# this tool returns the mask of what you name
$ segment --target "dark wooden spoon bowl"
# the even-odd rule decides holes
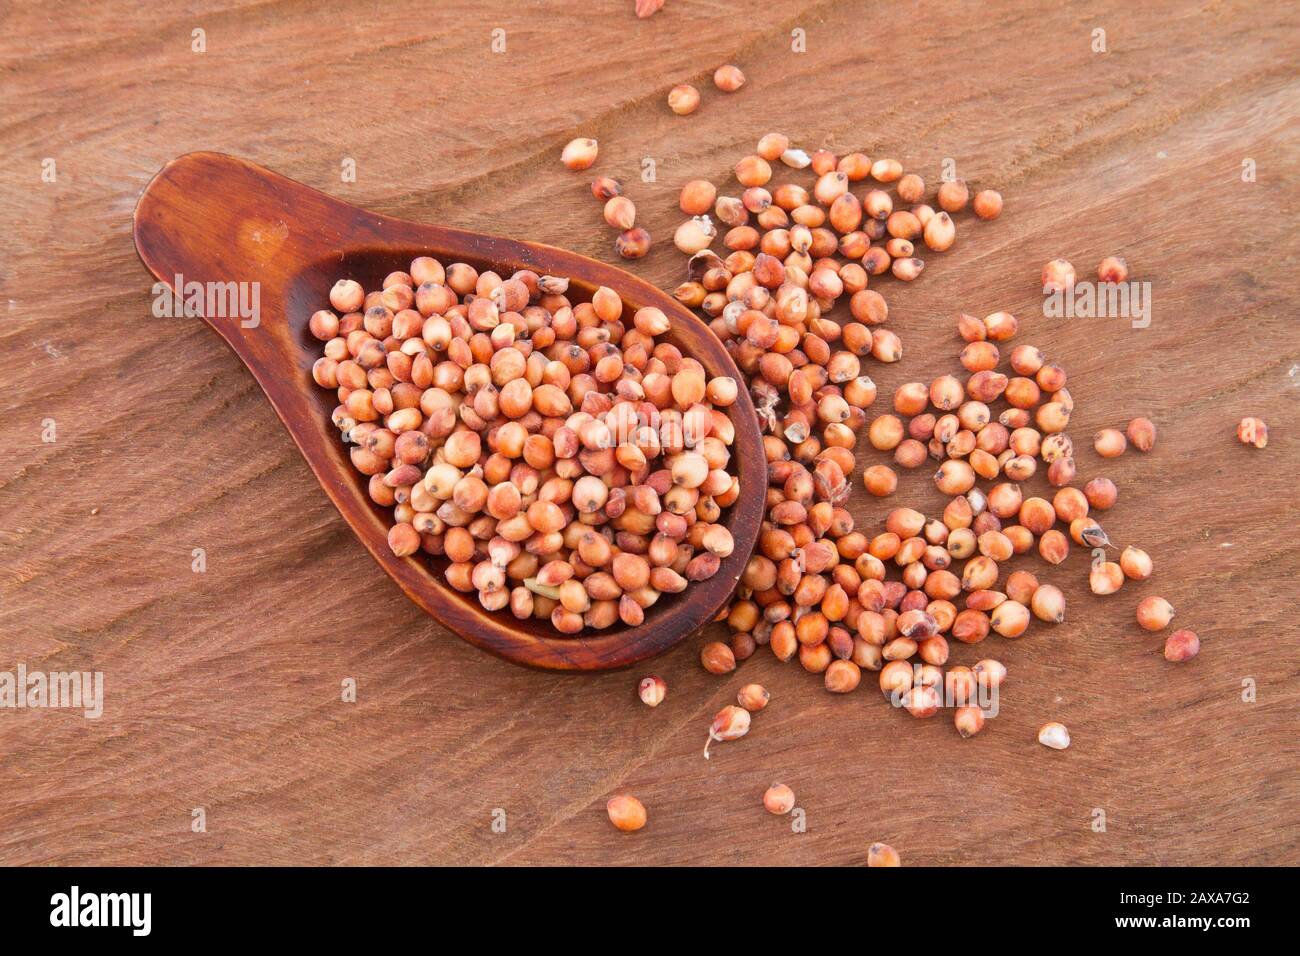
[[[322,347],[306,328],[311,313],[328,305],[328,291],[339,278],[354,278],[368,289],[378,288],[385,276],[422,254],[509,274],[521,268],[570,278],[570,298],[586,301],[601,284],[619,291],[628,309],[657,306],[673,320],[667,340],[702,363],[710,376],[725,375],[742,381],[734,362],[703,322],[662,291],[623,270],[557,248],[399,220],[363,210],[246,161],[223,154],[201,152],[184,155],[167,164],[143,191],[134,213],[134,241],[143,264],[174,292],[178,276],[183,283],[259,283],[260,323],[246,328],[238,317],[202,316],[248,366],[332,501],[377,562],[415,603],[470,643],[515,662],[548,669],[594,671],[630,665],[672,647],[708,623],[731,595],[757,540],[768,477],[755,411],[744,388],[728,412],[736,428],[731,465],[745,492],[721,519],[734,536],[735,548],[715,576],[676,595],[665,595],[647,614],[644,624],[562,637],[545,622],[516,620],[508,611],[486,612],[474,596],[452,590],[442,577],[443,561],[421,554],[399,559],[386,544],[392,511],[373,504],[330,418],[337,396],[314,383],[310,370]]]

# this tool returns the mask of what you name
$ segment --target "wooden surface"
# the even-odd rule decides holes
[[[174,4],[161,13],[132,4],[0,5],[0,111],[4,389],[0,391],[0,669],[103,670],[107,700],[99,721],[64,711],[0,711],[0,863],[861,863],[872,840],[890,841],[908,863],[1300,863],[1297,757],[1297,396],[1298,18],[1294,7],[1233,2],[1071,5],[743,3],[673,0],[648,22],[633,19],[626,4]],[[811,675],[762,651],[728,679],[703,674],[688,644],[642,668],[596,677],[536,674],[481,653],[433,624],[375,565],[330,504],[247,370],[202,321],[152,318],[150,284],[129,239],[137,194],[167,159],[198,147],[233,152],[381,213],[549,243],[613,261],[612,240],[581,176],[559,166],[559,146],[576,134],[601,139],[600,172],[623,177],[659,245],[636,270],[663,287],[678,282],[682,260],[669,248],[677,187],[689,177],[727,178],[730,166],[772,128],[804,145],[896,156],[934,182],[946,156],[971,183],[1001,189],[1007,209],[994,224],[959,221],[958,244],[908,287],[881,282],[906,351],[900,366],[869,369],[882,389],[956,368],[955,312],[1021,314],[1023,335],[1069,369],[1081,476],[1109,473],[1122,497],[1105,522],[1113,538],[1151,551],[1157,575],[1106,600],[1085,594],[1083,554],[1043,576],[1067,591],[1068,622],[956,652],[957,662],[993,654],[1010,667],[1000,715],[977,739],[960,741],[945,717],[919,722],[888,707],[873,688],[832,698]],[[1066,255],[1084,275],[1111,252],[1153,285],[1153,325],[1041,318],[1038,268]],[[1169,666],[1131,620],[1137,598],[1161,592],[1204,643],[1195,662]],[[774,695],[749,736],[700,759],[710,715],[753,679]],[[1159,423],[1157,450],[1104,464],[1088,448],[1093,431],[1139,413]],[[619,790],[640,795],[651,822],[632,837],[607,824],[604,801]],[[808,832],[761,810],[760,793],[777,779],[794,787]],[[668,87],[700,81],[705,103],[687,119],[665,109]],[[748,85],[726,98],[702,82],[728,59],[746,70]],[[1273,426],[1266,451],[1237,445],[1233,426],[1246,413]],[[1049,718],[1067,723],[1075,744],[1062,754],[1038,746],[1034,731]],[[893,504],[939,505],[926,474],[909,474]],[[666,678],[669,698],[653,712],[634,699],[643,672]],[[852,508],[874,530],[885,509],[855,492]],[[657,183],[638,181],[644,158],[657,161]],[[192,548],[206,549],[207,573],[191,572]],[[790,52],[793,29],[806,31],[808,53]],[[505,29],[506,53],[489,52],[494,27]],[[339,181],[344,158],[356,160],[356,183]],[[193,29],[206,30],[207,53],[191,52]],[[1108,53],[1092,53],[1094,28],[1105,29]],[[194,809],[206,810],[207,832],[191,832]],[[1258,181],[1242,182],[1242,160],[1255,160]],[[347,678],[357,681],[357,702],[339,700]],[[44,158],[55,159],[57,181],[41,182]],[[44,419],[56,420],[57,442],[41,441]]]
[[[763,515],[763,496],[752,495],[728,509],[720,521],[732,533],[735,547],[710,580],[697,584],[687,597],[659,601],[638,627],[619,626],[570,637],[558,634],[546,619],[520,622],[509,613],[485,611],[475,594],[458,593],[442,577],[447,565],[424,554],[397,558],[387,541],[394,511],[374,504],[331,419],[338,397],[316,385],[311,372],[322,346],[306,328],[312,314],[325,305],[329,288],[341,278],[357,279],[365,289],[380,289],[384,277],[424,254],[446,263],[461,262],[508,277],[521,269],[569,278],[568,297],[575,303],[589,301],[597,287],[618,288],[628,311],[654,306],[670,317],[673,326],[662,340],[699,359],[707,375],[741,378],[733,360],[705,323],[657,286],[608,264],[555,248],[378,216],[248,162],[221,153],[194,152],[174,160],[148,185],[135,211],[133,236],[143,264],[174,292],[179,274],[185,288],[193,282],[258,283],[260,320],[213,316],[212,323],[253,373],[335,506],[376,560],[414,602],[460,636],[513,662],[554,670],[608,670],[646,660],[699,632],[728,602],[756,544]],[[755,409],[745,391],[726,412],[734,424],[736,448],[731,469],[742,482],[762,488],[768,472]],[[276,236],[271,256],[263,236]]]

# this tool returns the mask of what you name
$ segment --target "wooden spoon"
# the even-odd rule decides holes
[[[431,255],[445,262],[460,261],[507,276],[521,268],[570,278],[569,297],[587,301],[599,285],[620,292],[628,310],[655,305],[673,320],[667,340],[704,365],[710,377],[721,375],[743,381],[729,355],[704,323],[664,292],[623,270],[560,249],[395,219],[360,209],[246,161],[219,153],[195,152],[169,162],[146,187],[134,211],[134,240],[142,262],[157,278],[175,292],[177,283],[259,283],[260,323],[202,313],[253,373],[331,500],[373,557],[415,603],[474,645],[519,663],[556,670],[601,670],[630,665],[672,647],[708,623],[731,595],[758,538],[768,476],[755,410],[744,388],[728,410],[736,432],[730,469],[740,478],[744,494],[721,518],[734,537],[735,548],[715,576],[676,595],[664,595],[639,626],[561,636],[545,621],[517,621],[509,611],[486,612],[474,597],[448,587],[441,572],[446,562],[425,555],[397,558],[386,544],[392,511],[373,504],[330,418],[337,396],[314,383],[310,370],[322,347],[306,329],[311,313],[328,305],[328,293],[335,280],[350,277],[375,290],[390,271],[407,269],[414,256]]]

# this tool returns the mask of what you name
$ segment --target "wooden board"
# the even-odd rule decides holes
[[[634,20],[630,2],[559,4],[177,4],[163,13],[114,0],[57,15],[33,4],[0,6],[0,177],[7,223],[0,237],[4,367],[0,422],[0,669],[102,670],[108,699],[98,721],[65,711],[0,711],[0,864],[257,863],[861,863],[872,840],[890,841],[909,864],[1300,863],[1295,610],[1300,570],[1294,485],[1300,349],[1295,327],[1300,21],[1294,8],[1237,2],[1068,5],[669,2],[652,20]],[[232,152],[382,213],[551,243],[613,261],[612,240],[581,176],[559,166],[558,148],[574,134],[600,138],[599,172],[623,177],[658,245],[636,271],[666,288],[678,282],[682,260],[669,244],[680,183],[699,176],[726,183],[731,165],[770,129],[805,145],[896,156],[934,182],[946,157],[974,184],[1001,189],[1007,210],[994,224],[960,219],[958,244],[910,286],[881,282],[906,351],[900,366],[870,368],[882,390],[956,369],[955,313],[1008,309],[1023,317],[1022,335],[1069,369],[1082,476],[1109,473],[1121,490],[1107,529],[1155,555],[1156,577],[1106,600],[1087,594],[1085,555],[1041,576],[1067,591],[1068,623],[956,651],[958,662],[996,655],[1011,669],[1000,715],[978,739],[960,740],[945,717],[919,722],[888,707],[868,684],[844,698],[764,650],[725,680],[702,673],[693,641],[641,670],[585,678],[526,672],[472,649],[418,611],[374,564],[333,510],[247,371],[201,321],[152,318],[150,283],[130,244],[130,215],[139,190],[167,159],[199,147]],[[1085,273],[1116,252],[1152,287],[1152,325],[1042,318],[1038,269],[1061,254]],[[1173,667],[1131,621],[1137,598],[1163,593],[1204,642],[1196,661]],[[748,680],[766,683],[774,697],[749,736],[700,758],[709,717]],[[1159,423],[1158,449],[1104,464],[1089,448],[1092,432],[1140,413]],[[603,803],[614,791],[637,793],[651,812],[647,829],[630,837],[609,827]],[[761,792],[777,779],[795,788],[807,833],[761,810]],[[687,119],[665,109],[666,90],[685,79],[702,84],[704,105]],[[907,475],[894,502],[932,509],[942,501],[923,472]],[[1233,428],[1248,413],[1274,427],[1266,451],[1239,446]],[[668,680],[668,700],[651,712],[633,694],[643,670]],[[705,81],[726,60],[745,69],[748,85],[725,97]],[[1033,738],[1049,718],[1071,727],[1072,749],[1050,753]],[[856,492],[852,509],[873,530],[885,506]],[[193,548],[205,549],[207,572],[191,571]],[[357,681],[357,702],[340,700],[345,679]]]

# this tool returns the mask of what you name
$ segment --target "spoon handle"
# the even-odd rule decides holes
[[[265,286],[277,284],[296,269],[361,239],[372,238],[383,217],[368,213],[242,159],[214,152],[192,152],[170,161],[146,187],[137,203],[134,220],[135,242],[143,263],[161,280],[169,282],[178,274],[188,282],[260,282]]]

